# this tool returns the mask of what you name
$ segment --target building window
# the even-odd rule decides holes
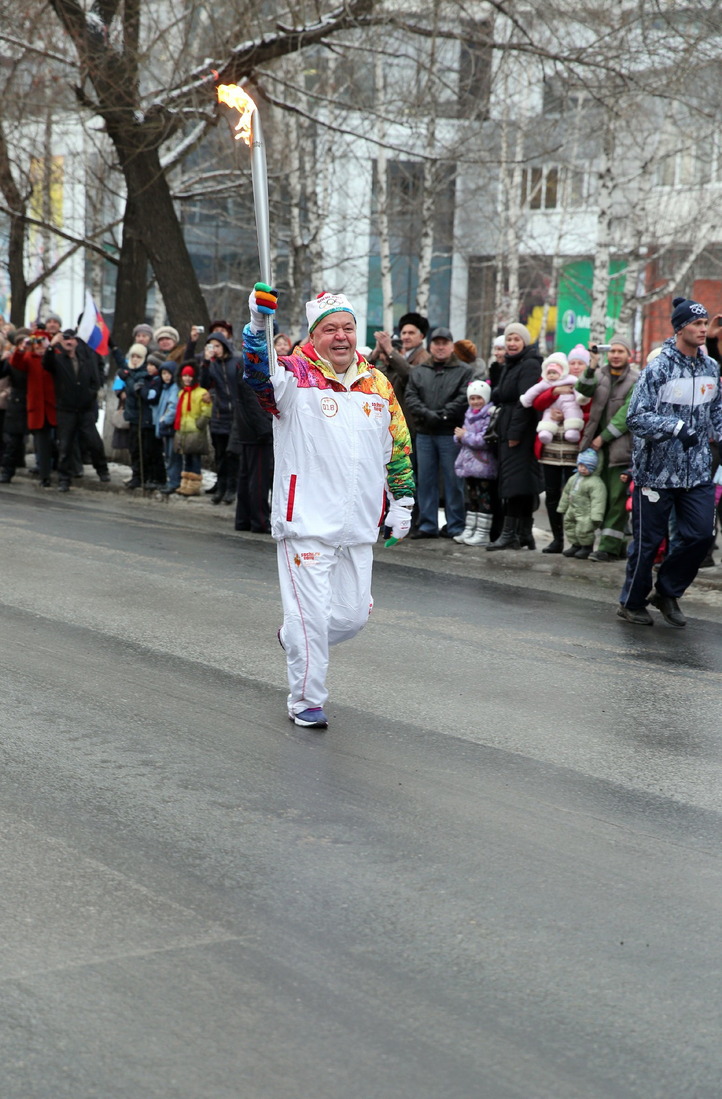
[[[711,182],[714,175],[714,152],[707,147],[701,149],[692,145],[680,148],[679,143],[679,131],[667,129],[662,138],[659,149],[656,170],[656,182],[658,186],[670,188],[693,187]]]
[[[565,168],[554,165],[540,167],[530,167],[522,170],[521,195],[522,206],[530,210],[549,210],[577,208],[583,206],[589,196],[589,175],[582,170]]]
[[[543,114],[548,117],[560,117],[566,114],[578,112],[591,103],[591,96],[586,89],[572,87],[559,77],[544,77],[542,92]]]

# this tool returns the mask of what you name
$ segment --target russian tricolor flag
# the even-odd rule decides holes
[[[89,347],[100,355],[107,355],[109,351],[109,340],[110,332],[89,291],[86,290],[84,311],[80,320],[77,331],[78,338],[84,341]]]

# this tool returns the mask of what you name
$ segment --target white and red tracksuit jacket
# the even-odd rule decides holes
[[[410,460],[411,444],[408,428],[392,387],[387,378],[359,355],[348,371],[345,385],[328,365],[318,359],[311,343],[278,360],[276,372],[270,377],[265,333],[255,334],[248,324],[244,330],[244,377],[258,395],[262,407],[274,414],[274,450],[275,458],[271,533],[275,539],[313,537],[335,547],[376,542],[385,504],[385,487],[394,499],[413,497],[415,489]]]

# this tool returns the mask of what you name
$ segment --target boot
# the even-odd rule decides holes
[[[533,535],[533,517],[529,516],[519,520],[519,524],[518,529],[520,546],[532,550],[536,549],[535,541]]]
[[[460,544],[467,543],[468,538],[472,536],[476,528],[477,520],[477,513],[469,511],[466,513],[465,530],[453,536],[453,540]]]
[[[185,472],[181,472],[181,481],[179,486],[177,490],[178,494],[185,496],[190,495],[189,484],[188,478],[189,474]]]
[[[187,479],[187,488],[184,495],[189,496],[196,496],[201,495],[202,483],[202,475],[197,473],[190,473],[190,472],[185,475]]]
[[[518,532],[518,526],[519,520],[515,517],[505,516],[502,531],[498,539],[494,542],[488,543],[485,550],[490,551],[505,549],[512,549],[517,550],[521,548]]]
[[[562,517],[558,514],[551,518],[550,516],[550,525],[553,537],[552,542],[541,551],[545,554],[559,554],[563,552],[564,546],[563,521]]]
[[[476,528],[470,538],[465,539],[465,544],[470,545],[488,545],[490,540],[490,532],[493,518],[491,513],[478,513]]]
[[[216,483],[215,490],[211,498],[211,503],[214,505],[219,505],[223,499],[226,489],[225,478],[221,478],[219,477]]]

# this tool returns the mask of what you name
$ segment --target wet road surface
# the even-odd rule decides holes
[[[609,597],[542,591],[430,570],[404,565],[405,546],[376,562],[373,621],[353,643],[333,651],[328,733],[298,730],[286,719],[283,657],[274,635],[280,614],[271,541],[201,529],[181,516],[120,503],[35,501],[19,494],[2,499],[3,548],[0,821],[2,831],[0,1092],[3,1097],[203,1097],[207,1099],[344,1099],[718,1097],[722,1091],[719,918],[722,733],[720,628],[713,616],[692,619],[687,631],[634,629],[617,620]]]

